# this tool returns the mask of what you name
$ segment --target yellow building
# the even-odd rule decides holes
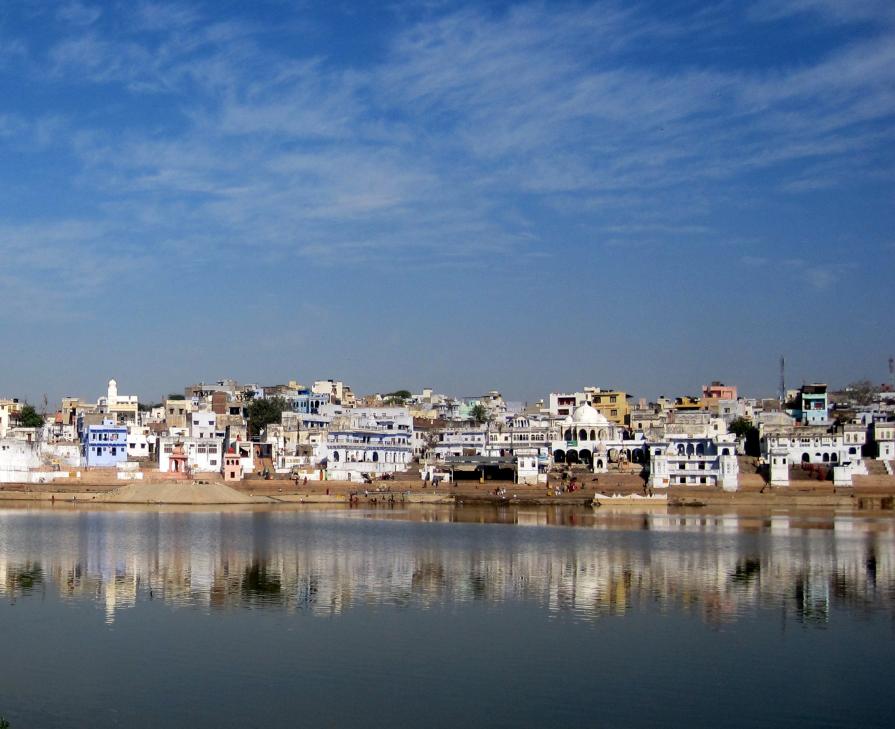
[[[165,421],[169,428],[184,428],[188,427],[188,417],[192,410],[192,402],[184,399],[166,399],[164,404],[165,408]]]
[[[692,397],[690,396],[683,396],[675,399],[674,410],[678,412],[689,412],[704,410],[704,404],[701,398]]]
[[[0,438],[5,437],[10,427],[10,420],[15,418],[21,413],[23,404],[16,399],[0,399]]]
[[[608,390],[592,387],[585,387],[584,391],[589,395],[589,401],[592,407],[599,411],[609,421],[618,425],[630,425],[630,407],[628,403],[629,395],[622,391]]]

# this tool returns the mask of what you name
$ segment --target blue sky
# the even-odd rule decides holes
[[[887,0],[758,0],[754,2],[535,3],[131,2],[6,2],[0,8],[0,326],[5,341],[0,396],[97,395],[109,377],[148,400],[194,381],[231,377],[264,383],[337,377],[362,392],[428,385],[460,395],[500,388],[510,398],[532,400],[550,391],[592,384],[618,387],[643,396],[697,391],[703,382],[721,378],[756,396],[775,392],[779,354],[787,355],[789,381],[884,379],[892,343],[892,265],[895,260],[895,4]]]

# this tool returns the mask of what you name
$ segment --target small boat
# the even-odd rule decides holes
[[[592,506],[597,507],[605,505],[608,506],[636,506],[640,507],[663,506],[667,506],[668,502],[668,494],[666,493],[647,495],[635,494],[614,494],[610,495],[606,494],[596,493],[593,498],[592,502]]]

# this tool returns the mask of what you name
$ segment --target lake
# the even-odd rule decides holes
[[[267,509],[188,510],[3,508],[0,512],[0,714],[16,729],[43,727],[389,727],[393,726],[584,727],[723,726],[892,727],[895,719],[890,697],[895,653],[895,520],[832,514],[616,513],[565,507],[432,507],[387,510]]]

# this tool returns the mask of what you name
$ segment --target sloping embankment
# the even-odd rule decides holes
[[[98,503],[119,503],[146,504],[150,503],[203,505],[212,504],[246,504],[275,503],[275,499],[265,496],[255,496],[243,493],[222,483],[169,482],[141,483],[133,482],[111,491],[95,494],[91,500]]]

